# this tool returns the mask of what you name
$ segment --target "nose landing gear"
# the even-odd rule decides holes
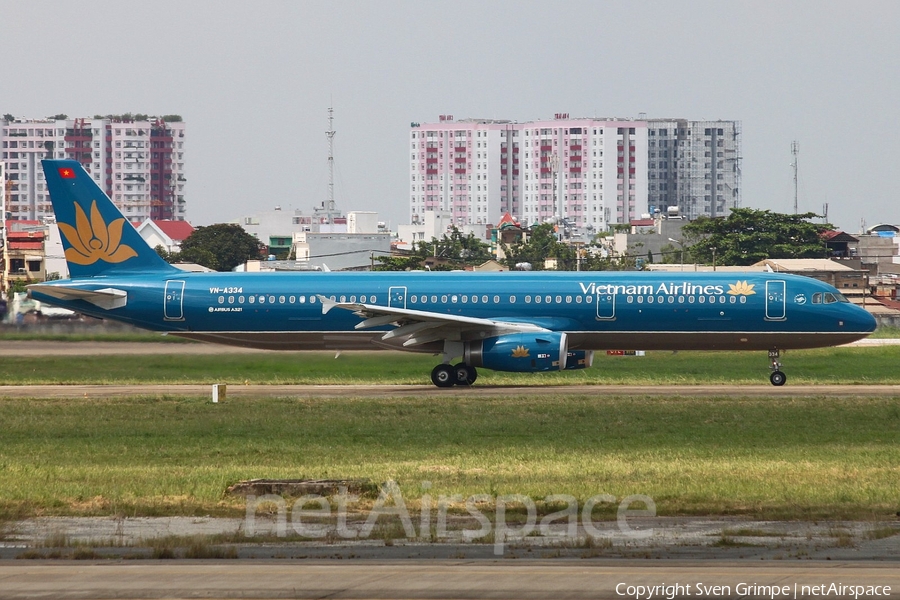
[[[771,369],[770,380],[771,384],[775,386],[783,386],[786,381],[786,375],[781,371],[782,365],[779,359],[780,357],[780,349],[769,350],[768,355],[770,363],[770,371]]]

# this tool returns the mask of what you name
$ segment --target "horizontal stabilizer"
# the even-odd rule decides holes
[[[113,288],[106,288],[95,290],[88,290],[76,287],[72,287],[50,284],[33,284],[28,286],[29,293],[36,292],[61,300],[83,300],[103,309],[110,310],[125,307],[127,302],[127,292]]]

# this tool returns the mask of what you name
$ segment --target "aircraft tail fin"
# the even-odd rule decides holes
[[[79,278],[118,273],[177,271],[167,263],[148,245],[107,196],[76,160],[42,160],[45,178],[65,249],[65,254],[71,278]]]

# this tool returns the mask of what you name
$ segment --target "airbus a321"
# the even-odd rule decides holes
[[[787,381],[779,359],[782,350],[833,346],[858,340],[873,332],[877,323],[867,311],[849,302],[836,288],[812,278],[778,273],[509,272],[500,273],[360,272],[187,273],[169,265],[150,248],[76,160],[43,160],[43,169],[64,245],[71,279],[30,285],[29,294],[37,300],[89,315],[196,340],[263,349],[306,350],[386,349],[439,354],[444,358],[431,372],[432,383],[440,387],[474,384],[478,368],[521,373],[582,369],[592,365],[593,351],[627,348],[649,350],[741,350],[768,351],[771,384],[782,385]]]

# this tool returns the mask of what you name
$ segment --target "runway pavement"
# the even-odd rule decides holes
[[[512,397],[554,394],[589,396],[709,397],[725,396],[786,398],[809,397],[900,397],[900,385],[804,385],[776,387],[769,385],[660,385],[646,386],[624,385],[512,386],[487,386],[477,385],[467,388],[456,387],[443,389],[428,385],[236,385],[226,386],[226,397],[232,399],[272,397],[323,398],[354,397],[381,398],[425,397],[446,398],[470,397],[475,398]],[[192,384],[184,385],[127,385],[109,384],[105,385],[40,385],[0,386],[0,398],[106,398],[136,396],[211,396],[213,386]]]
[[[7,561],[0,563],[0,597],[11,600],[31,598],[394,598],[442,599],[447,598],[576,598],[648,598],[648,587],[681,585],[670,589],[675,598],[748,598],[853,597],[853,593],[821,593],[831,585],[869,587],[872,595],[860,594],[858,598],[895,597],[900,589],[900,572],[894,563],[818,561],[773,561],[756,564],[720,562],[713,564],[682,561],[590,560],[488,560],[480,561],[448,560],[440,561],[346,561],[342,562],[274,561],[121,562],[115,563],[66,561],[52,562]],[[663,587],[651,598],[667,598]],[[811,586],[823,586],[816,595]]]

